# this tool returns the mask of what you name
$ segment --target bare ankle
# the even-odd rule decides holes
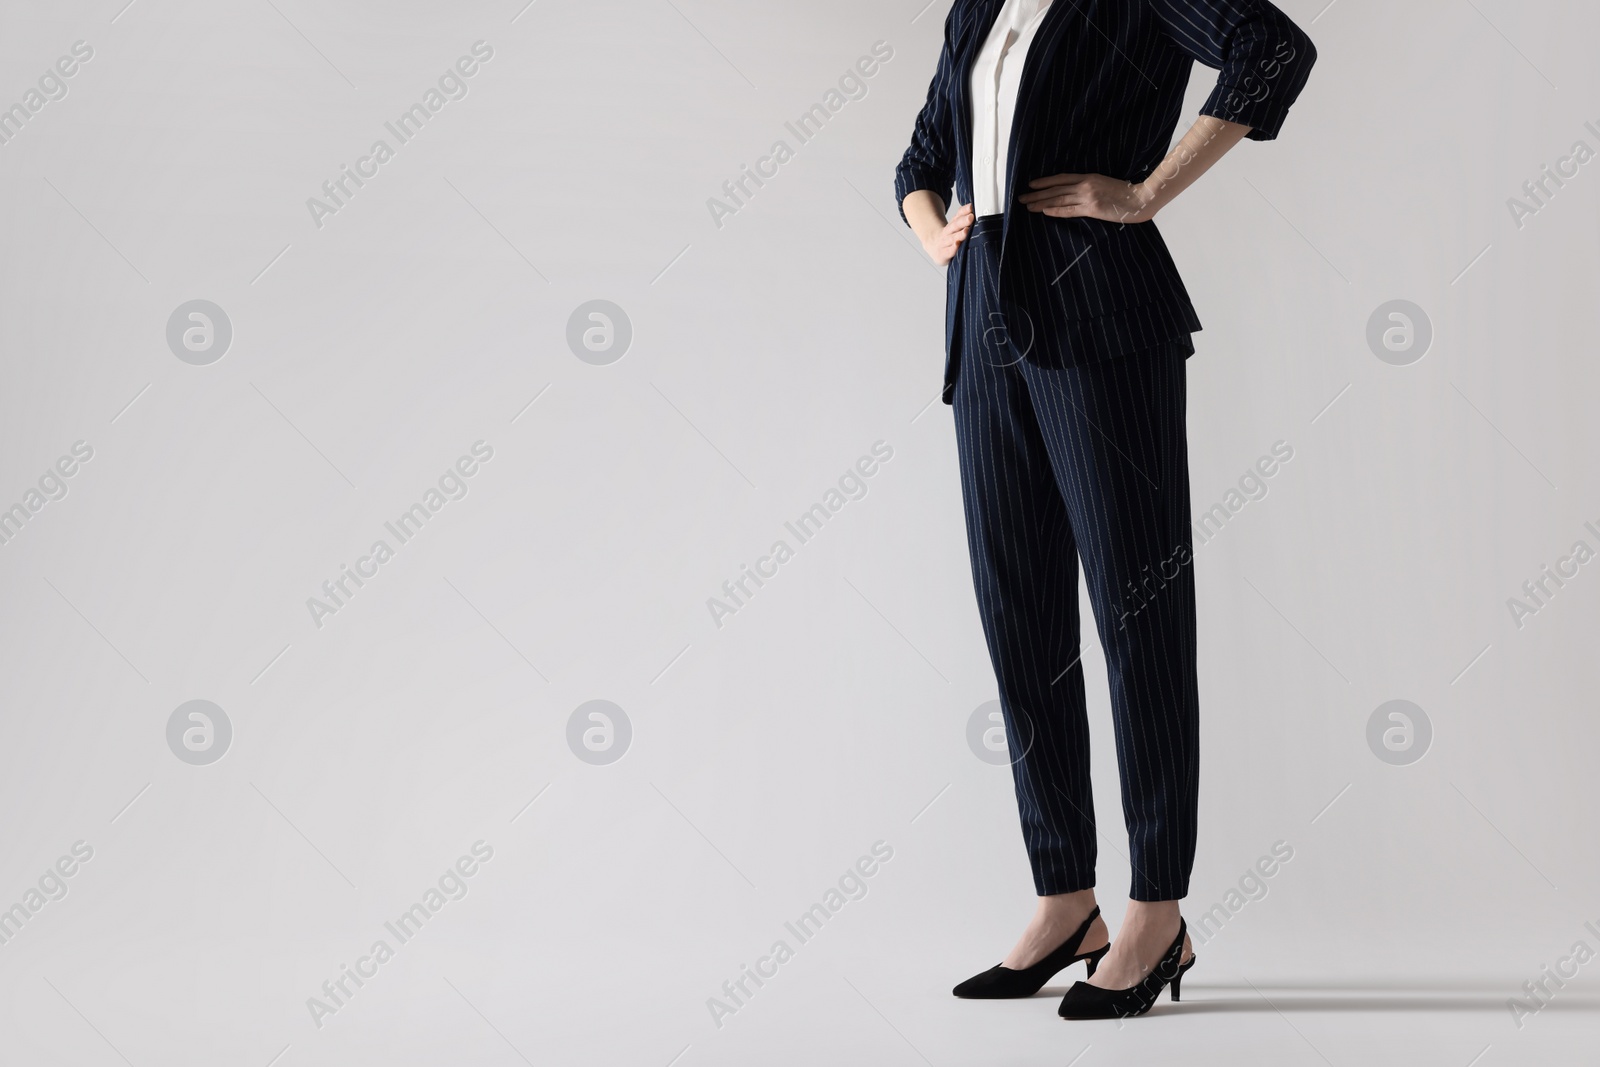
[[[1084,890],[1038,897],[1038,913],[1059,915],[1075,913],[1087,914],[1097,906],[1094,889],[1090,888]]]
[[[1049,953],[1070,937],[1097,908],[1093,888],[1072,892],[1038,897],[1035,912],[1019,940],[1003,963],[1006,967],[1019,968],[1028,966]],[[1081,942],[1086,950],[1094,950],[1104,946],[1110,939],[1103,922],[1097,918]]]

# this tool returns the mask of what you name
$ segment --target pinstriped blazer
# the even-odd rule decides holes
[[[1193,62],[1219,69],[1218,83],[1200,113],[1251,126],[1250,140],[1275,139],[1316,58],[1316,50],[1307,35],[1268,0],[1054,0],[1025,59],[1008,151],[999,290],[1009,325],[1024,317],[1036,343],[1028,357],[1041,365],[1069,366],[1147,348],[1202,329],[1190,299],[1154,221],[1126,225],[1085,218],[1053,218],[1014,203],[1031,179],[1064,172],[1097,173],[1132,182],[1142,181],[1163,161],[1171,145]],[[937,70],[894,179],[897,203],[913,190],[930,189],[949,206],[952,187],[960,204],[972,200],[970,67],[994,23],[1004,0],[953,0]],[[947,272],[946,345],[948,368],[958,361],[964,242]],[[944,403],[953,401],[948,371]]]

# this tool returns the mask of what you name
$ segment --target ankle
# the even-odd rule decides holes
[[[1003,962],[1004,966],[1015,969],[1030,966],[1066,942],[1094,914],[1094,920],[1078,943],[1086,950],[1095,950],[1105,946],[1110,940],[1103,920],[1095,914],[1097,907],[1092,889],[1075,892],[1038,897],[1035,912],[1019,940]]]
[[[1036,919],[1063,920],[1074,918],[1080,922],[1098,907],[1093,888],[1072,892],[1037,897]]]
[[[1181,919],[1180,900],[1151,901],[1129,900],[1125,915],[1127,921],[1138,921],[1151,926],[1171,926],[1175,929]]]

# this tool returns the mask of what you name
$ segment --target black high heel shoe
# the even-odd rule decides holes
[[[997,965],[957,985],[952,992],[957,997],[975,999],[1004,999],[1029,997],[1035,994],[1059,971],[1080,960],[1087,960],[1087,974],[1092,977],[1099,961],[1109,950],[1109,945],[1082,955],[1078,951],[1093,922],[1100,914],[1100,909],[1095,907],[1073,935],[1040,961],[1025,969],[1012,969]]]
[[[1155,968],[1140,982],[1126,989],[1106,989],[1077,981],[1065,994],[1057,1013],[1067,1019],[1098,1019],[1119,1018],[1145,1014],[1152,1008],[1164,987],[1170,982],[1173,1002],[1179,1002],[1182,976],[1194,965],[1196,957],[1191,955],[1189,961],[1181,962],[1186,931],[1186,922],[1180,916],[1180,928],[1176,938]]]

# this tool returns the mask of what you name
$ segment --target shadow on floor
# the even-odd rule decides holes
[[[1185,981],[1183,1002],[1172,1004],[1164,992],[1155,1010],[1163,1014],[1222,1012],[1508,1012],[1508,998],[1522,995],[1519,983],[1479,981],[1417,979],[1362,982],[1285,981],[1245,983]],[[1600,1013],[1600,995],[1557,989],[1539,1013]],[[1053,985],[1041,990],[1037,997],[1062,996],[1069,985]]]

